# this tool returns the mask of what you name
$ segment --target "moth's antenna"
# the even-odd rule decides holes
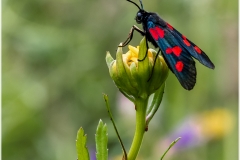
[[[141,10],[145,10],[143,8],[142,0],[139,0],[141,5]]]
[[[136,3],[130,0],[126,0],[131,3],[132,3],[136,6],[137,6],[139,10],[142,10]]]

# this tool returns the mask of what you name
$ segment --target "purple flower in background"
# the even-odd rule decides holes
[[[199,114],[190,116],[181,122],[180,123],[173,131],[164,138],[160,140],[158,145],[157,148],[162,150],[166,150],[173,141],[179,137],[181,137],[181,139],[170,149],[169,154],[173,154],[180,151],[195,147],[206,144],[209,140],[219,139],[222,138],[227,134],[232,131],[232,129],[234,126],[234,119],[233,115],[229,110],[221,108],[215,108],[215,109],[207,111],[204,112]]]
[[[196,122],[194,117],[189,117],[179,124],[177,128],[174,129],[172,133],[171,133],[161,141],[160,139],[160,144],[161,148],[163,148],[167,149],[168,147],[176,138],[181,137],[181,138],[174,146],[170,151],[171,152],[178,151],[196,146],[202,143],[204,143],[205,139],[204,138],[201,134],[201,128],[198,124],[194,123]]]
[[[90,160],[96,160],[96,149],[92,147],[89,149],[89,155],[90,153],[89,157],[90,155]]]

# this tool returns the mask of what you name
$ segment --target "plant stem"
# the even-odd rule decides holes
[[[132,144],[129,151],[128,155],[128,159],[126,160],[135,160],[137,156],[141,146],[143,138],[144,132],[145,134],[146,120],[145,122],[146,114],[146,110],[148,102],[148,98],[144,99],[140,98],[138,100],[137,98],[135,102],[136,112],[136,126],[135,133]]]

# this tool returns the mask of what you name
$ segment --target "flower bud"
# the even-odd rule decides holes
[[[128,98],[133,101],[138,98],[142,98],[145,99],[149,97],[153,93],[160,88],[165,81],[167,77],[168,73],[168,69],[167,65],[162,57],[157,55],[156,51],[152,49],[149,49],[146,58],[144,59],[147,49],[146,44],[146,40],[144,37],[140,44],[140,46],[136,48],[130,45],[128,46],[129,50],[126,54],[123,54],[122,47],[118,47],[116,55],[116,60],[113,59],[109,52],[107,52],[106,59],[110,74],[111,77],[121,92]],[[157,58],[154,65],[154,61],[157,56]]]

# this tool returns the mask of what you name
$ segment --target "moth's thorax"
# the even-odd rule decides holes
[[[147,20],[148,21],[150,21],[154,23],[155,24],[157,24],[163,27],[166,27],[167,25],[167,24],[157,13],[149,12],[148,15],[149,13]]]
[[[148,29],[148,22],[151,22],[160,26],[163,28],[167,27],[167,23],[159,17],[159,15],[155,13],[151,12],[142,11],[141,13],[140,10],[137,14],[137,16],[140,16],[141,14],[141,23],[143,27],[144,32],[145,31],[148,41],[152,43],[157,49],[158,45],[154,39],[152,37]]]

